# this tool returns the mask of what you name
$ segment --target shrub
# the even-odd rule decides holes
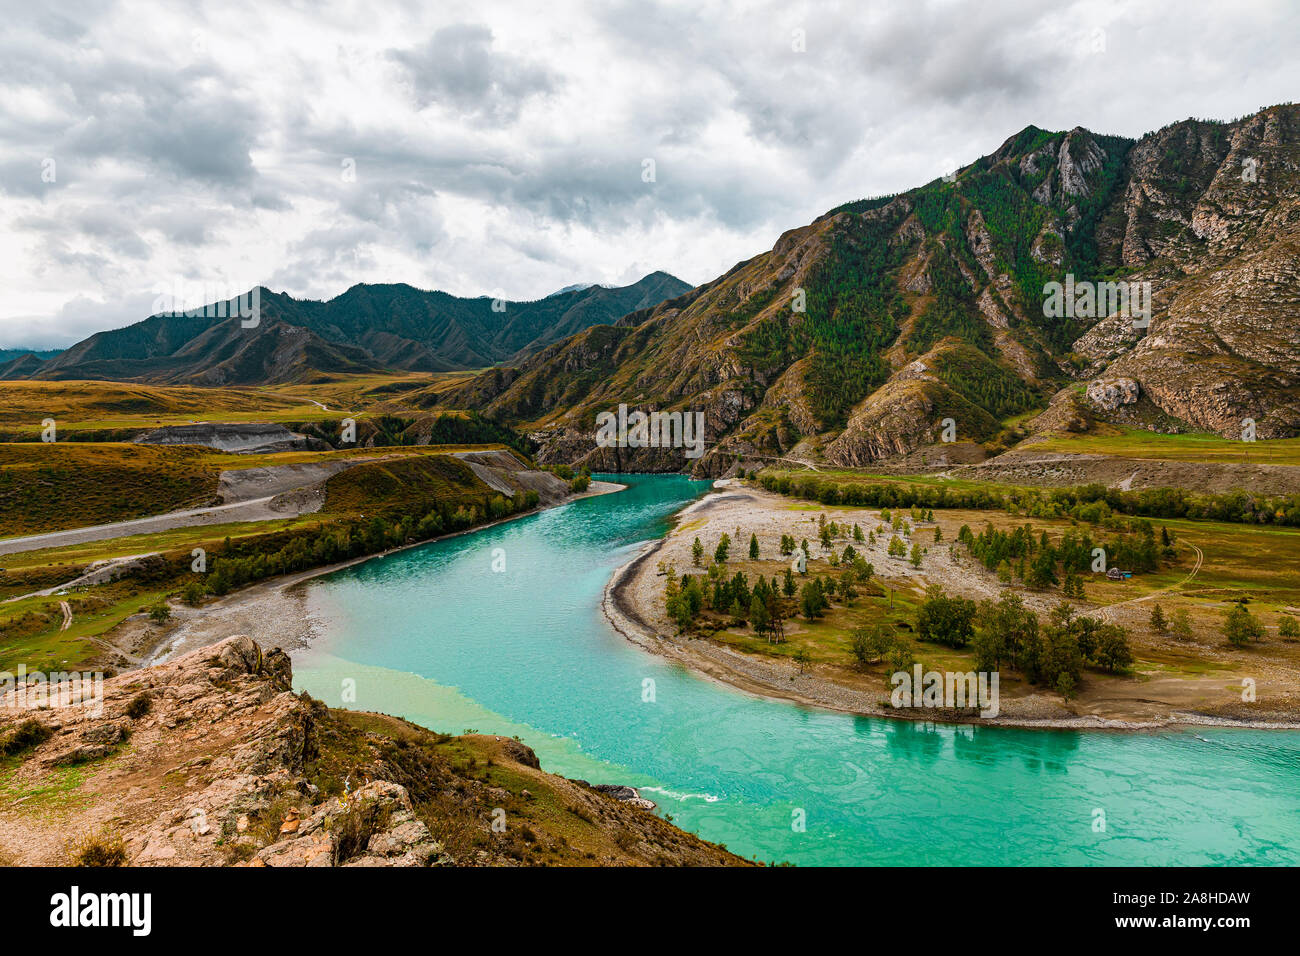
[[[125,710],[126,715],[132,719],[138,719],[146,715],[151,710],[152,702],[151,696],[146,692],[142,692],[134,697],[128,704]]]
[[[77,867],[119,867],[127,864],[127,853],[124,841],[120,835],[105,832],[98,834],[87,834],[70,846],[68,850],[69,865]]]
[[[8,735],[0,743],[0,754],[11,756],[30,750],[41,744],[53,734],[53,730],[40,721],[34,718],[28,718],[23,721]]]
[[[365,851],[373,835],[386,829],[391,817],[391,806],[373,800],[352,805],[335,823],[336,831],[337,864],[341,864]]]

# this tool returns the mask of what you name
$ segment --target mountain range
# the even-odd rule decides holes
[[[474,409],[527,431],[539,442],[542,462],[584,463],[594,470],[679,470],[722,475],[739,461],[791,458],[858,467],[955,439],[993,453],[1035,432],[1087,430],[1097,420],[1160,431],[1274,438],[1300,434],[1300,108],[1286,103],[1231,122],[1187,119],[1135,140],[1077,128],[1055,132],[1028,126],[970,165],[904,193],[850,202],[781,235],[773,247],[695,289],[660,271],[624,288],[576,285],[530,303],[461,298],[402,285],[358,285],[328,302],[300,300],[261,289],[261,325],[246,331],[237,320],[158,314],[126,328],[99,333],[48,359],[22,354],[0,367],[0,378],[93,378],[210,385],[304,382],[339,373],[385,370],[448,371],[492,367],[449,390],[444,382],[404,396],[418,407]],[[619,408],[703,412],[708,452],[690,460],[677,448],[597,448],[595,416]],[[1050,289],[1096,290],[1087,307],[1054,309]],[[1151,308],[1140,317],[1115,306],[1119,285]]]
[[[301,300],[263,288],[258,289],[259,317],[256,328],[244,328],[234,308],[194,310],[200,314],[159,313],[127,327],[98,333],[49,358],[23,353],[0,367],[0,379],[99,379],[167,384],[236,385],[309,382],[331,374],[393,370],[440,372],[478,368],[517,360],[557,340],[689,291],[689,285],[661,271],[625,287],[580,286],[529,302],[457,297],[440,291],[424,291],[405,284],[358,284],[329,301]]]
[[[1239,438],[1247,421],[1260,439],[1300,434],[1300,107],[1282,104],[1232,122],[1188,119],[1135,140],[1077,129],[1055,133],[1029,126],[971,165],[905,193],[847,203],[780,237],[774,247],[690,292],[555,342],[511,367],[491,369],[437,400],[445,405],[474,408],[532,431],[545,460],[587,463],[595,470],[691,470],[719,475],[742,459],[795,456],[855,467],[938,443],[949,418],[959,441],[984,443],[991,450],[1040,429],[1080,430],[1099,419],[1165,432],[1206,431]],[[595,416],[621,404],[647,411],[703,411],[709,452],[694,462],[667,448],[596,448]],[[1122,282],[1151,296],[1149,322],[1108,307],[1059,315],[1046,305],[1054,281],[1071,287]]]

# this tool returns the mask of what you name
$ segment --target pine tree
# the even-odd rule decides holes
[[[758,560],[759,556],[759,543],[756,534],[751,534],[751,539],[749,545],[749,558],[752,562]]]
[[[770,619],[765,601],[756,593],[752,596],[749,614],[750,621],[757,635],[761,637],[766,633],[769,627]]]
[[[1167,629],[1167,622],[1159,604],[1155,604],[1150,615],[1150,626],[1152,630],[1159,634],[1165,633]]]
[[[704,552],[704,548],[698,535],[694,540],[692,547],[692,551],[693,565],[697,567],[701,566]]]

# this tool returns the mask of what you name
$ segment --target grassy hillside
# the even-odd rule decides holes
[[[7,440],[40,441],[44,419],[54,419],[59,440],[67,438],[125,437],[130,433],[172,424],[187,424],[197,421],[293,421],[327,416],[327,412],[298,393],[280,393],[271,389],[231,388],[204,388],[189,386],[152,386],[95,381],[21,382],[5,382],[0,389],[0,438]]]
[[[67,528],[102,524],[208,504],[217,492],[219,470],[205,449],[183,446],[147,446],[127,444],[5,444],[0,444],[0,537],[35,534]]]
[[[218,389],[189,386],[155,386],[99,381],[20,381],[6,383],[0,390],[0,424],[28,423],[34,415],[54,418],[59,421],[104,418],[146,418],[150,416],[191,415],[247,411],[256,408],[272,409],[309,403],[278,395],[275,391],[246,388],[228,388]]]
[[[468,465],[456,458],[440,455],[412,457],[364,463],[332,477],[325,484],[326,498],[323,512],[334,514],[380,514],[399,509],[426,511],[440,503],[456,505],[469,502],[478,503],[495,493],[473,473]]]
[[[325,797],[336,797],[340,781],[382,763],[390,778],[408,788],[419,816],[454,859],[486,865],[631,866],[656,865],[744,865],[746,861],[677,828],[659,816],[605,799],[597,799],[583,786],[540,769],[533,754],[515,739],[471,734],[452,736],[434,733],[409,722],[382,715],[330,709],[319,731],[320,752],[308,771]],[[505,810],[513,822],[506,834],[494,834],[480,824],[497,806]]]

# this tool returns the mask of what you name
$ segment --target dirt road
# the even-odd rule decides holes
[[[1204,553],[1202,549],[1189,543],[1188,544],[1196,553],[1196,560],[1194,566],[1185,578],[1173,585],[1141,596],[1118,602],[1102,607],[1098,613],[1099,617],[1109,619],[1110,612],[1114,609],[1148,601],[1181,589],[1193,580],[1203,565]]]
[[[269,505],[276,495],[225,505],[179,511],[145,518],[30,536],[0,540],[0,555],[12,554],[42,549],[83,543],[138,534],[155,533],[182,527],[231,522],[255,521],[289,517],[289,515],[272,509]]]

